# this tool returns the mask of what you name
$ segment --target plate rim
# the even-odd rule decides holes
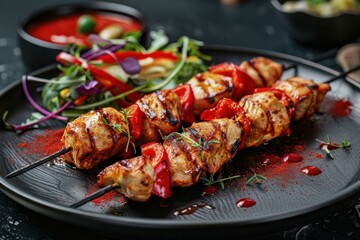
[[[286,221],[286,219],[312,214],[316,211],[323,210],[336,205],[352,199],[360,195],[360,181],[355,182],[328,198],[300,209],[289,211],[284,211],[274,214],[269,214],[241,219],[241,218],[212,221],[199,220],[175,221],[168,219],[147,218],[139,217],[116,216],[108,214],[88,212],[80,209],[75,209],[65,206],[61,206],[35,197],[11,184],[11,180],[7,180],[2,176],[0,176],[0,190],[6,195],[22,205],[26,207],[42,214],[49,211],[54,213],[48,216],[66,222],[71,222],[78,225],[84,225],[78,222],[66,220],[60,216],[69,214],[75,217],[85,217],[92,221],[100,221],[106,223],[111,223],[118,226],[125,226],[137,228],[155,228],[194,229],[206,227],[245,227],[273,222]],[[241,54],[254,54],[286,60],[305,65],[325,72],[335,76],[339,74],[336,70],[300,57],[290,55],[283,53],[266,50],[250,48],[218,45],[205,45],[202,49],[212,51],[229,51]],[[21,79],[9,85],[0,91],[0,98],[7,92],[20,85]],[[54,69],[57,65],[53,64],[29,73],[34,75],[43,73]]]

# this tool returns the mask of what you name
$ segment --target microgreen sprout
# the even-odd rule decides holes
[[[333,160],[334,158],[333,153],[332,155],[332,150],[338,149],[340,148],[344,149],[348,149],[351,145],[350,141],[346,138],[344,138],[340,144],[339,144],[332,142],[332,141],[329,135],[327,137],[327,141],[322,141],[318,139],[316,139],[320,144],[319,148],[325,151],[328,157]]]

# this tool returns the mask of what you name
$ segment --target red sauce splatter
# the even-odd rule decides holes
[[[55,130],[44,130],[41,134],[37,135],[29,142],[21,142],[17,144],[17,146],[29,154],[47,155],[49,155],[55,152],[60,150],[63,146],[61,140],[62,134],[63,136],[64,129],[59,129]]]
[[[215,209],[215,207],[206,203],[200,203],[196,204],[193,204],[192,206],[181,209],[178,210],[173,213],[174,216],[183,215],[187,215],[195,213],[198,209],[204,208],[211,209]]]
[[[319,153],[316,153],[315,157],[316,155],[316,158],[321,159],[323,158],[323,155]]]
[[[237,199],[236,205],[239,207],[244,208],[248,208],[254,206],[256,203],[257,202],[250,198],[242,198],[238,200]]]
[[[344,117],[349,115],[352,111],[352,103],[348,100],[340,99],[336,101],[335,101],[332,106],[330,110],[331,115],[335,117]]]
[[[209,196],[213,195],[218,191],[218,187],[214,185],[210,186],[207,186],[202,189],[201,190],[201,195],[204,196]]]
[[[322,172],[318,167],[312,166],[307,166],[303,168],[302,167],[301,172],[304,174],[311,176],[315,176],[321,174]]]
[[[275,155],[266,155],[262,158],[261,163],[263,166],[267,166],[271,164],[274,164],[280,161],[281,160],[280,157],[279,157]]]
[[[300,154],[296,153],[287,153],[282,156],[282,160],[285,162],[290,163],[297,163],[302,161],[303,159],[303,158]]]

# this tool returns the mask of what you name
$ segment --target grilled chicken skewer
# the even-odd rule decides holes
[[[243,97],[238,104],[245,110],[245,117],[242,112],[231,119],[227,118],[215,119],[210,121],[194,123],[181,134],[172,132],[166,139],[163,145],[169,157],[170,181],[172,186],[179,187],[186,187],[195,184],[203,173],[215,173],[227,162],[233,158],[237,151],[241,141],[245,141],[244,147],[254,147],[286,134],[289,128],[291,118],[297,120],[310,117],[319,105],[330,88],[329,84],[316,84],[312,81],[299,78],[293,78],[286,81],[279,81],[274,85],[278,90],[285,91],[290,100],[294,105],[289,104],[289,99],[281,98],[271,91],[265,91]],[[104,169],[98,176],[98,186],[103,186],[116,184],[120,193],[132,200],[139,201],[149,200],[154,182],[154,172],[152,164],[147,157],[142,156],[120,161]],[[244,117],[251,122],[251,128],[244,140]],[[294,112],[289,111],[289,107],[296,107]]]
[[[88,113],[83,115],[71,122],[67,124],[62,139],[64,147],[72,150],[65,155],[65,160],[73,164],[80,169],[90,169],[99,163],[115,155],[124,150],[129,141],[127,133],[129,132],[129,126],[124,123],[125,115],[112,108],[106,108],[98,110],[93,110]],[[170,90],[162,90],[146,95],[137,101],[136,103],[144,114],[142,122],[142,132],[135,144],[139,146],[147,142],[155,141],[159,141],[162,135],[167,135],[177,130],[181,123],[182,114],[179,97]],[[233,78],[219,73],[232,72],[232,69],[227,69],[228,65],[224,66],[220,63],[214,71],[210,68],[209,72],[199,73],[187,82],[191,87],[195,98],[192,110],[195,116],[199,116],[204,110],[209,109],[215,106],[219,100],[225,97],[232,98],[235,89],[233,86]],[[253,81],[255,86],[265,87],[270,86],[279,79],[282,73],[283,66],[269,59],[261,57],[257,57],[248,62],[243,62],[243,71],[252,76],[251,81]]]

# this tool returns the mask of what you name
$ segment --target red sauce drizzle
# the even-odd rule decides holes
[[[311,176],[315,176],[321,174],[322,172],[318,167],[312,166],[307,166],[303,168],[302,167],[301,172],[304,174]]]
[[[348,100],[341,99],[336,101],[335,101],[330,110],[331,115],[335,117],[344,117],[349,115],[352,111],[352,103]]]
[[[204,208],[211,209],[215,209],[215,207],[206,203],[200,202],[202,203],[194,204],[192,206],[177,210],[173,213],[174,216],[183,215],[187,215],[192,214],[198,210],[199,209]]]
[[[242,198],[238,200],[237,199],[236,205],[239,207],[244,208],[248,208],[253,206],[256,205],[256,201],[252,200],[254,199],[248,198]]]
[[[302,161],[303,159],[303,158],[300,154],[296,153],[287,153],[282,156],[282,160],[285,162],[290,163],[297,163]]]

